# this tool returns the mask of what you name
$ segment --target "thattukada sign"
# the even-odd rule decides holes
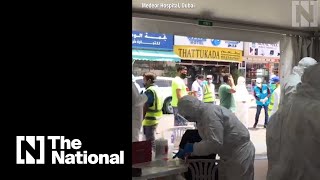
[[[220,60],[224,60],[237,61],[242,62],[242,51],[234,49],[220,48],[207,47],[195,46],[174,46],[174,51],[181,59],[190,60],[201,60],[208,61],[212,60],[213,61]]]

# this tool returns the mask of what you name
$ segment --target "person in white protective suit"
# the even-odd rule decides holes
[[[285,102],[271,118],[272,118],[266,132],[266,137],[268,161],[268,167],[267,180],[316,180],[320,179],[320,130],[320,83],[319,79],[320,69],[320,64],[316,64],[305,69],[305,71],[302,77],[302,82],[297,85],[296,92],[291,94],[289,101]]]
[[[247,129],[248,127],[248,117],[249,111],[250,95],[246,87],[245,78],[241,76],[239,76],[237,81],[235,97],[237,109],[236,110],[236,115],[240,121],[244,124]]]
[[[284,87],[283,91],[284,89],[283,95],[284,93],[283,101],[281,102],[285,102],[289,100],[288,99],[291,93],[293,93],[296,89],[297,84],[301,82],[301,78],[303,74],[304,70],[304,69],[317,63],[318,62],[314,59],[310,57],[304,57],[299,61],[298,66],[294,66],[291,74],[285,79]]]
[[[143,107],[147,100],[147,96],[144,94],[139,94],[139,92],[135,84],[134,79],[132,82],[132,142],[136,142],[139,141],[139,135],[142,124],[143,116]]]
[[[139,93],[141,93],[141,89],[140,85],[136,82],[136,79],[134,75],[132,73],[132,83],[133,81],[136,86]]]
[[[177,153],[177,156],[183,157],[189,154],[196,156],[207,156],[211,154],[217,154],[220,156],[219,175],[219,180],[254,180],[254,169],[255,147],[251,141],[249,132],[246,128],[231,111],[223,107],[212,104],[207,104],[200,101],[195,97],[189,95],[181,98],[178,104],[178,110],[180,115],[184,117],[189,121],[196,122],[198,132],[202,140],[200,142],[192,144],[191,143],[187,143],[184,148]]]

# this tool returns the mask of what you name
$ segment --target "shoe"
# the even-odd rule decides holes
[[[257,128],[255,127],[258,125],[254,124],[253,128]]]
[[[264,128],[267,128],[267,125],[264,125]]]

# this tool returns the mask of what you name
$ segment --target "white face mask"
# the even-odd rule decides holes
[[[258,83],[256,84],[258,87],[262,87],[262,86],[261,82],[259,85]]]
[[[213,81],[212,79],[207,82],[211,83],[213,82]]]

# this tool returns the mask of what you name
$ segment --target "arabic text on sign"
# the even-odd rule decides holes
[[[158,37],[148,36],[148,33],[144,33],[146,34],[144,37],[142,33],[139,33],[138,35],[134,33],[133,35],[132,33],[132,37],[135,39],[138,38],[153,39],[163,40],[166,41],[167,39],[166,35],[164,34],[163,33],[163,37],[159,36]]]
[[[200,45],[204,45],[204,42],[208,39],[200,38],[188,37],[188,39],[190,43],[190,44],[194,45],[198,45],[196,44]]]
[[[135,41],[137,40],[133,40],[132,43],[133,44],[139,44],[152,45],[161,45],[161,42],[157,41],[151,42],[150,43],[144,42],[141,40]]]

